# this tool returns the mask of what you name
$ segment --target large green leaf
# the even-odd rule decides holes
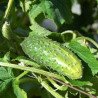
[[[40,20],[44,18],[46,18],[50,19],[55,22],[58,26],[63,24],[65,22],[68,24],[72,22],[72,18],[71,7],[72,3],[71,0],[62,0],[64,1],[58,0],[42,0],[40,3],[36,4],[34,4],[31,8],[30,13],[29,11],[29,16],[32,24],[32,20],[36,18],[36,16],[37,18],[39,14],[40,16],[39,19]],[[42,17],[40,14],[43,13],[44,16]]]
[[[64,19],[59,15],[56,15],[54,5],[51,1],[47,0],[42,0],[41,3],[33,5],[29,13],[29,15],[32,23],[32,19],[36,19],[34,18],[38,17],[38,14],[39,16],[42,12],[44,15],[42,18],[40,15],[39,19],[43,18],[47,18],[51,19],[57,23],[57,24],[61,24],[64,23]],[[60,14],[60,12],[58,11],[59,13],[56,14]],[[61,19],[60,20],[60,18],[61,18]]]
[[[83,46],[75,40],[72,40],[69,44],[69,48],[77,54],[82,60],[86,62],[91,70],[93,75],[97,74],[98,72],[98,62],[94,56],[87,47]],[[85,65],[84,66],[85,68]]]
[[[12,71],[12,68],[10,68],[0,67],[0,92],[6,91],[7,88],[8,90],[9,85],[10,85],[12,80],[14,77],[14,75]],[[1,57],[0,60],[0,61],[7,62],[10,60],[10,52],[7,52],[2,59]]]

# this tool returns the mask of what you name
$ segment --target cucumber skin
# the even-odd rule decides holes
[[[25,54],[29,56],[30,58],[36,62],[42,67],[44,67],[52,69],[62,75],[66,76],[71,79],[78,79],[82,77],[82,66],[81,62],[71,51],[64,47],[60,46],[60,44],[51,40],[47,38],[34,35],[35,36],[30,36],[25,39],[21,44],[21,46]]]

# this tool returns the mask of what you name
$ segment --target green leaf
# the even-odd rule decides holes
[[[7,80],[5,79],[13,78],[13,74],[12,73],[11,68],[8,68],[0,67],[0,80]]]
[[[12,82],[12,78],[8,79],[7,79],[3,81],[0,81],[0,98],[16,98],[13,92],[11,82],[12,84],[11,80]]]
[[[0,67],[0,92],[5,91],[3,90],[7,89],[8,86],[14,77],[14,76],[12,72],[12,68],[8,68]]]
[[[10,61],[10,52],[8,52],[4,55],[3,60],[3,61],[8,62]]]
[[[3,81],[0,81],[0,92],[2,92],[7,88],[10,83],[12,79],[7,79]]]
[[[63,20],[64,18],[65,23],[68,24],[72,22],[72,19],[73,15],[72,17],[71,7],[73,0],[61,0],[63,1],[59,0],[49,0],[54,4],[55,12],[58,17],[57,17],[59,21],[64,21]],[[62,23],[63,23],[64,22],[62,22]]]
[[[71,0],[67,0],[69,1],[65,0],[61,1],[62,0],[42,0],[40,3],[36,4],[34,4],[31,8],[30,13],[29,11],[29,16],[32,24],[32,20],[36,18],[40,21],[42,21],[42,19],[50,19],[54,22],[55,22],[58,27],[64,23],[64,22],[68,24],[72,22],[72,18],[71,7],[72,3]],[[41,15],[42,13],[44,16]],[[39,15],[41,16],[39,17],[38,18]]]
[[[26,0],[20,0],[19,3],[20,1],[20,5],[23,11],[26,12],[30,9],[30,4],[31,6],[32,1],[28,0],[24,1]]]
[[[82,46],[82,45],[75,40],[73,40],[70,42],[68,47],[78,55],[82,60],[86,62],[91,70],[93,75],[97,74],[98,72],[98,62],[94,56],[87,47]],[[84,67],[85,67],[85,66],[84,65]]]
[[[33,22],[34,25],[30,26],[30,29],[34,31],[30,32],[30,36],[31,36],[35,34],[42,36],[47,36],[53,33],[51,32],[37,24],[36,22]]]
[[[14,80],[13,83],[14,94],[18,97],[16,98],[27,98],[27,95],[25,91],[19,87],[19,85],[18,81]]]
[[[97,2],[98,4],[98,0],[96,0]]]
[[[33,5],[29,13],[29,15],[32,23],[32,19],[36,20],[34,19],[37,17],[39,16],[38,15],[42,14],[41,13],[45,15],[42,17],[42,18],[46,18],[51,19],[54,21],[55,21],[56,24],[59,25],[63,23],[64,23],[64,19],[62,18],[60,13],[58,9],[56,9],[55,9],[54,4],[50,1],[46,0],[42,0],[41,3]],[[56,12],[55,10],[56,10],[58,11]],[[41,20],[41,17],[38,18],[40,18]],[[57,15],[56,16],[56,14],[57,14]],[[40,19],[38,19],[38,20],[39,20]]]

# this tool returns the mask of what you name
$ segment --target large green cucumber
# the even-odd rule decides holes
[[[47,67],[54,70],[55,71],[61,74],[62,75],[66,76],[71,79],[78,79],[82,77],[82,66],[81,62],[71,51],[64,47],[64,49],[61,45],[60,47],[60,44],[49,39],[44,37],[37,36],[33,35],[35,36],[30,36],[25,39],[21,44],[22,48],[26,55],[27,55],[32,59],[42,66],[42,67],[46,67],[47,69]]]

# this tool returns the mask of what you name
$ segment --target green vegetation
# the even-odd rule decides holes
[[[12,0],[6,1],[8,0],[2,0],[0,3],[0,98],[97,98],[98,96],[98,0]]]

